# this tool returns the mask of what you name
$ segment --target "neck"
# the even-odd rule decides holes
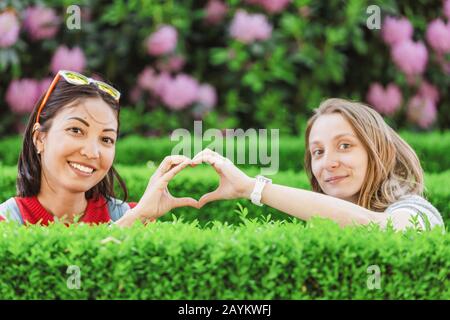
[[[55,192],[47,188],[41,188],[41,189],[37,197],[38,200],[45,209],[51,214],[59,219],[64,219],[64,221],[72,222],[75,216],[81,215],[85,212],[87,205],[87,201],[85,198],[85,192],[73,193],[65,191],[61,191],[57,190]]]
[[[346,200],[355,204],[358,204],[358,197],[360,196],[356,195],[354,195],[348,198],[342,200]]]

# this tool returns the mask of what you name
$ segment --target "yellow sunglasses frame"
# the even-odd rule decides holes
[[[119,101],[121,95],[119,91],[103,81],[99,81],[88,77],[81,74],[77,72],[66,70],[60,70],[56,75],[50,85],[38,109],[35,124],[39,124],[39,119],[43,108],[47,102],[51,93],[62,76],[66,82],[76,85],[84,85],[79,83],[74,83],[74,80],[69,78],[69,74],[74,74],[82,78],[84,78],[88,81],[87,85],[92,83],[96,85],[102,91],[107,93],[117,101]],[[109,87],[113,89],[117,92],[117,97],[113,96],[110,92],[104,90],[98,85]]]

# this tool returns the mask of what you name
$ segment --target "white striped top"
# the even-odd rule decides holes
[[[419,222],[424,230],[426,229],[425,219],[428,219],[431,227],[432,228],[436,226],[445,226],[441,215],[439,212],[432,204],[422,197],[418,195],[404,195],[396,202],[390,205],[385,211],[386,213],[391,214],[395,210],[401,209],[408,211],[415,216],[419,213]]]

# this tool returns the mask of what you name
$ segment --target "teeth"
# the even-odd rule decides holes
[[[75,163],[69,162],[70,165],[75,168],[86,173],[92,173],[93,171],[93,169],[92,168],[88,168],[81,165]]]

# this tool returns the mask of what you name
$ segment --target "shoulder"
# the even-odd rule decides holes
[[[432,227],[439,225],[443,226],[444,224],[442,217],[438,210],[428,201],[424,198],[418,195],[405,195],[401,197],[400,196],[399,200],[391,204],[385,211],[386,214],[395,216],[396,215],[400,215],[408,218],[412,216],[419,216],[419,221],[425,230],[426,222]]]
[[[111,220],[116,221],[120,219],[129,209],[134,207],[136,204],[133,202],[127,203],[122,200],[114,198],[109,198],[111,199],[107,200],[108,209],[110,216]]]
[[[12,197],[0,204],[0,220],[15,221],[19,222],[19,223],[23,224],[23,219],[19,208],[14,197]]]

